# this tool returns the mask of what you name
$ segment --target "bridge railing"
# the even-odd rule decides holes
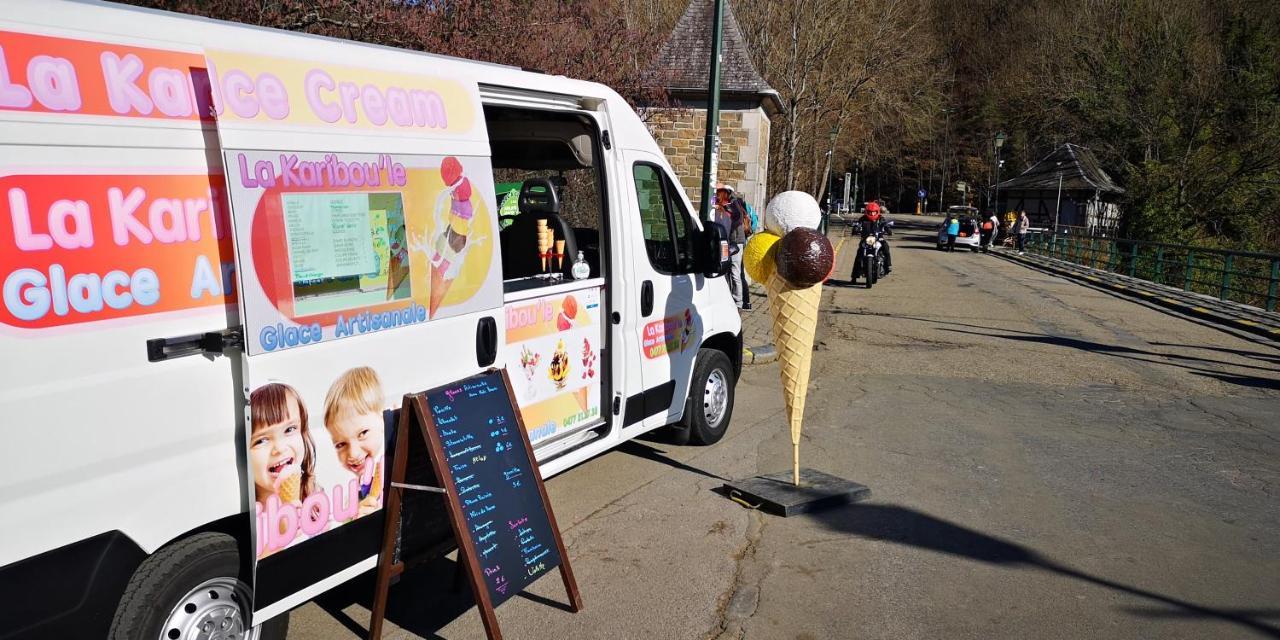
[[[1161,284],[1265,309],[1268,313],[1276,311],[1278,290],[1280,286],[1280,255],[1260,253],[1240,252],[1165,243],[1072,235],[1055,235],[1046,231],[1033,231],[1027,237],[1027,248],[1032,252],[1089,267]]]

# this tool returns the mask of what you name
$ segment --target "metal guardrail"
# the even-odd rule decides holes
[[[1155,242],[1069,235],[1056,236],[1051,233],[1032,231],[1027,237],[1027,249],[1034,253],[1088,267],[1215,297],[1275,312],[1280,288],[1280,255],[1231,251]]]

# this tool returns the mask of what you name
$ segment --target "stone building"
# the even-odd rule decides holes
[[[663,150],[695,207],[699,206],[708,97],[707,89],[712,40],[713,0],[692,0],[650,68],[654,78],[663,83],[670,97],[670,104],[647,109],[650,130]],[[770,117],[783,109],[779,94],[762,78],[753,65],[742,33],[727,1],[722,28],[722,50],[720,96],[720,146],[716,181],[734,185],[745,200],[762,212],[767,198],[770,131]]]

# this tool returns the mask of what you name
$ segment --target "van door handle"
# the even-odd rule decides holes
[[[641,292],[641,317],[647,317],[652,313],[654,304],[654,291],[652,281],[647,280],[642,283]]]
[[[165,338],[148,339],[146,342],[148,361],[157,362],[175,358],[201,354],[222,355],[226,349],[243,349],[243,333],[241,328],[235,327],[223,330]]]
[[[478,321],[476,336],[476,355],[478,367],[488,367],[496,361],[498,343],[496,325],[494,317],[483,317]]]

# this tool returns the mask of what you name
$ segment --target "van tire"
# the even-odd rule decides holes
[[[706,446],[718,442],[725,434],[732,415],[734,400],[734,378],[732,365],[727,355],[720,350],[703,348],[699,351],[691,381],[690,389],[681,425],[687,429],[692,444]],[[719,416],[714,420],[709,417],[709,413]]]
[[[117,608],[108,637],[112,640],[156,639],[161,640],[170,637],[166,623],[184,599],[197,587],[210,580],[219,578],[234,581],[243,596],[232,596],[232,600],[241,603],[241,615],[247,617],[251,612],[251,598],[247,598],[247,588],[237,579],[241,569],[238,546],[232,537],[222,533],[204,532],[169,544],[147,558],[134,573]],[[288,614],[281,614],[259,627],[257,640],[284,640],[288,629]]]

